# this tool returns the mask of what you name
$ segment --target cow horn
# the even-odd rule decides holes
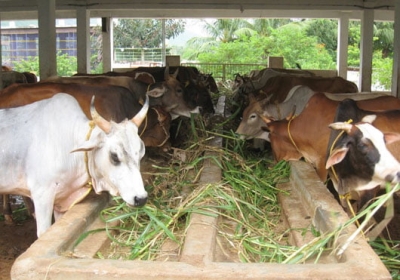
[[[102,117],[100,115],[95,108],[94,104],[95,96],[96,95],[93,95],[91,101],[90,107],[90,111],[92,119],[96,125],[100,128],[106,133],[108,134],[109,133],[111,129],[111,125],[109,121],[106,120]]]
[[[146,118],[149,107],[149,98],[147,94],[146,95],[146,100],[142,108],[141,109],[131,120],[138,128],[144,120]]]
[[[343,130],[347,132],[348,134],[351,130],[352,126],[352,124],[345,122],[334,122],[336,123],[332,123],[328,126],[332,129],[339,130]]]
[[[164,79],[167,80],[168,80],[170,76],[169,71],[169,64],[166,64],[165,70],[164,73]]]

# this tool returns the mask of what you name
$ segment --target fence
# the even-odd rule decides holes
[[[153,63],[162,63],[163,59],[162,60],[163,54],[161,48],[115,48],[114,51],[114,63],[126,64],[127,63],[132,65],[139,64],[143,65]],[[170,55],[170,49],[166,48],[166,55]]]
[[[196,67],[199,71],[203,73],[210,74],[216,79],[225,81],[226,80],[233,80],[236,73],[238,73],[243,75],[248,73],[253,70],[260,70],[269,67],[265,64],[233,64],[211,63],[181,63],[182,66],[189,66]]]

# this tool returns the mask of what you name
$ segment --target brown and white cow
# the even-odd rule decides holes
[[[329,124],[334,121],[336,110],[339,104],[339,101],[332,100],[322,93],[317,93],[312,96],[303,111],[297,116],[271,122],[266,124],[268,130],[273,156],[276,161],[285,160],[298,160],[302,158],[313,165],[322,181],[327,180],[327,171],[325,167],[327,158],[326,152],[328,145],[330,134]],[[357,101],[358,106],[366,110],[374,111],[396,109],[400,108],[400,99],[392,96],[381,96],[375,98]],[[377,118],[375,124],[379,123]]]
[[[335,123],[347,123],[335,128],[331,132],[326,152],[327,156],[326,168],[336,190],[342,199],[350,194],[350,197],[357,198],[358,202],[357,208],[359,209],[369,200],[374,197],[376,187],[381,186],[386,182],[391,182],[398,179],[399,174],[393,173],[400,166],[395,164],[400,158],[400,143],[394,142],[399,140],[400,126],[400,110],[393,110],[373,112],[361,109],[353,99],[345,99],[338,104],[334,120]],[[361,137],[353,131],[352,123],[361,122],[359,121],[370,122],[384,133],[384,137],[380,136],[381,143],[379,148],[372,140],[372,132],[377,133],[372,131],[369,136]],[[386,145],[391,152],[385,152]],[[370,141],[366,140],[365,137],[369,137]],[[398,159],[395,160],[392,155]],[[379,153],[375,148],[379,149]]]

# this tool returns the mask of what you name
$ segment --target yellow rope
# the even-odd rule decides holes
[[[332,144],[330,148],[329,156],[330,154],[331,156],[333,149],[333,148],[340,137],[343,135],[344,131],[345,130],[342,130],[335,139]],[[335,177],[336,181],[338,181],[338,179],[337,174],[333,165],[330,167]],[[345,122],[348,123],[352,123],[353,121],[354,120],[350,119],[349,120]]]
[[[88,153],[89,152],[85,151],[84,156],[84,158],[86,170],[89,176],[89,179],[87,183],[86,182],[87,190],[82,196],[77,199],[70,205],[69,209],[71,209],[74,205],[80,201],[88,195],[92,189],[92,182],[91,177],[89,172],[88,161]],[[86,136],[86,141],[88,141],[95,126],[95,124],[93,120],[92,119],[89,123],[89,130]]]
[[[84,158],[85,162],[86,170],[89,175],[89,182],[86,184],[91,185],[92,183],[90,176],[88,164],[88,153],[89,152],[85,151]],[[92,119],[89,123],[89,126],[90,128],[86,136],[86,140],[87,142],[90,138],[92,132],[95,126],[95,124],[93,120]]]
[[[350,211],[352,216],[355,217],[356,215],[356,214],[350,202],[351,197],[351,193],[349,192],[342,195],[339,195],[340,200],[345,200]],[[330,148],[330,152],[329,155],[331,155],[333,148],[340,137],[343,135],[344,131],[342,130],[335,139],[332,144]],[[338,177],[334,167],[334,165],[333,165],[330,167],[335,178],[338,183]],[[353,122],[352,118],[345,122],[347,123],[351,123]],[[357,226],[361,226],[360,225],[357,219],[356,222]]]
[[[340,200],[345,199],[348,207],[351,213],[352,217],[355,217],[356,215],[356,214],[350,202],[351,197],[351,193],[349,192],[343,195],[339,195]],[[358,227],[360,226],[359,222],[357,219],[355,222]],[[363,233],[365,232],[361,231],[363,235],[365,234]]]
[[[287,129],[289,137],[292,143],[295,147],[297,151],[301,154],[300,150],[299,149],[294,141],[294,140],[290,132],[290,125],[292,121],[296,116],[294,114],[289,120]]]

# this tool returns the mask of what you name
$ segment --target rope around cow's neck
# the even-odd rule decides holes
[[[91,176],[89,170],[88,157],[88,153],[86,150],[84,153],[84,159],[85,163],[86,171],[89,177],[89,179],[87,183],[86,182],[87,190],[84,194],[75,200],[69,207],[70,210],[75,204],[79,202],[89,194],[93,187],[92,182]],[[89,123],[89,130],[86,136],[86,139],[84,140],[88,141],[95,126],[95,123],[92,119]]]
[[[289,120],[287,128],[288,134],[289,137],[292,143],[298,152],[301,154],[301,153],[298,147],[294,141],[294,140],[290,132],[290,125],[292,121],[296,116],[294,114]]]
[[[339,197],[340,201],[343,200],[345,200],[350,211],[353,217],[357,216],[353,208],[353,207],[350,202],[351,197],[351,193],[349,192],[348,192],[344,194],[339,194]],[[340,137],[343,135],[344,131],[343,129],[337,136],[330,147],[330,150],[329,155],[331,155],[333,148]],[[338,182],[338,177],[334,167],[334,165],[333,164],[330,168],[337,182]],[[353,122],[352,118],[345,122],[347,123],[351,123]],[[357,226],[361,226],[360,225],[357,219],[356,222]]]

